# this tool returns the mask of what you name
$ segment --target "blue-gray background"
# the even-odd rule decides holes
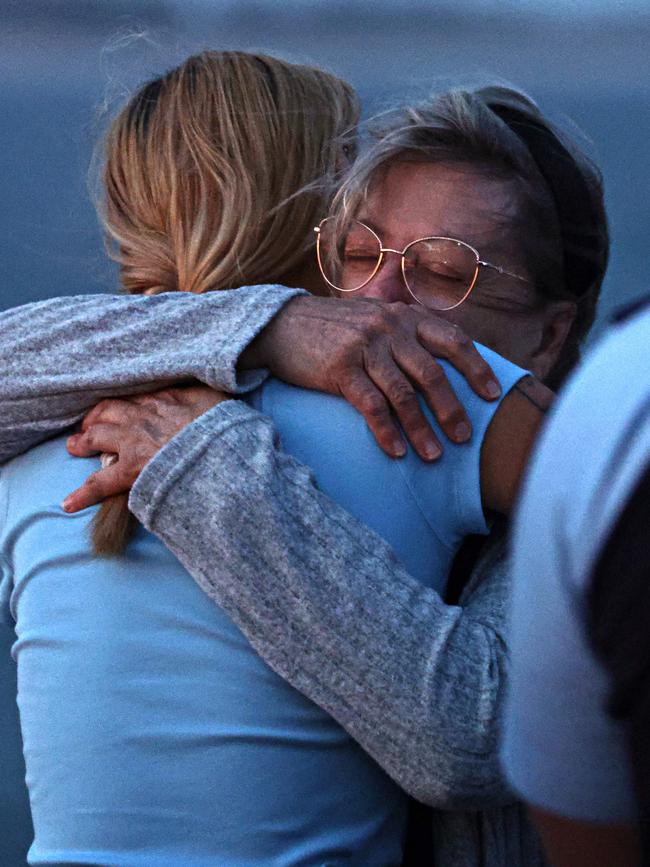
[[[203,47],[266,50],[291,60],[322,65],[344,76],[358,88],[368,114],[397,100],[422,98],[433,85],[456,80],[498,76],[526,88],[557,121],[567,124],[570,117],[592,141],[591,151],[604,170],[613,241],[612,261],[599,318],[601,323],[616,304],[632,299],[648,289],[645,264],[650,221],[650,182],[646,166],[650,128],[650,80],[647,47],[650,43],[650,7],[647,0],[452,0],[438,3],[427,0],[255,0],[0,0],[0,309],[54,295],[115,290],[116,274],[105,258],[86,182],[91,152],[101,126],[102,106],[114,107],[134,86]],[[0,865],[21,865],[28,835],[19,762],[3,758],[0,764]],[[16,720],[6,695],[0,697],[0,744],[16,743]],[[9,629],[0,630],[0,684],[14,676],[8,665]],[[143,34],[135,40],[127,35],[135,30]],[[13,784],[14,802],[6,795]]]
[[[564,123],[570,116],[593,142],[592,151],[604,169],[613,238],[613,256],[603,304],[604,314],[618,298],[634,297],[646,289],[645,260],[650,182],[646,167],[650,129],[650,81],[647,46],[650,42],[650,4],[645,0],[463,0],[457,2],[358,0],[176,0],[0,0],[0,203],[0,309],[50,295],[111,290],[116,286],[115,273],[106,262],[86,184],[89,157],[101,126],[98,115],[105,102],[113,107],[131,87],[201,47],[264,49],[292,59],[324,65],[352,81],[370,112],[396,99],[421,97],[433,84],[464,76],[500,76],[528,89],[554,118]],[[139,39],[119,38],[135,28],[147,35]]]

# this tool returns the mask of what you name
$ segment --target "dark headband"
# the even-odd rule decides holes
[[[578,300],[599,280],[606,266],[607,256],[605,217],[574,158],[553,132],[545,126],[517,109],[497,103],[488,103],[488,107],[505,123],[527,148],[553,197],[559,220],[564,259],[564,272],[567,289]]]

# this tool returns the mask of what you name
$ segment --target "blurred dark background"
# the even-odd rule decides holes
[[[650,177],[646,169],[650,131],[650,82],[647,47],[650,43],[650,7],[645,0],[452,0],[393,0],[169,0],[0,0],[0,309],[55,295],[116,290],[116,273],[106,259],[87,186],[88,163],[108,110],[114,110],[134,86],[202,48],[265,50],[295,61],[321,65],[347,78],[359,90],[367,115],[402,99],[419,99],[436,85],[495,76],[525,88],[560,125],[577,124],[591,142],[589,149],[604,171],[614,250],[599,317],[600,327],[613,308],[647,290],[645,256],[650,224]],[[27,842],[21,757],[4,751],[0,763],[0,864],[6,867],[23,864]],[[16,743],[17,723],[12,697],[4,689],[0,701],[0,744]],[[10,629],[0,627],[0,684],[11,683]]]
[[[650,6],[643,0],[616,3],[599,0],[463,0],[453,3],[346,0],[39,0],[0,0],[0,176],[3,182],[0,215],[0,309],[52,295],[115,290],[117,278],[105,257],[87,187],[87,167],[107,109],[114,110],[134,86],[203,47],[267,50],[293,60],[324,65],[351,81],[359,89],[367,114],[398,100],[422,98],[433,86],[459,78],[498,77],[525,87],[559,123],[575,122],[592,142],[591,151],[604,170],[613,235],[613,256],[602,307],[605,314],[618,299],[636,296],[645,289],[645,242],[650,226],[650,177],[645,170],[650,132],[650,82],[647,47],[650,42]],[[129,39],[134,30],[144,35]]]

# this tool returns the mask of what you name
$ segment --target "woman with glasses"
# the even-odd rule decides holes
[[[413,301],[433,310],[448,311],[457,308],[466,300],[474,287],[481,268],[489,268],[503,276],[530,283],[530,279],[511,273],[500,266],[481,260],[479,252],[466,242],[446,237],[425,237],[410,241],[403,250],[396,250],[382,246],[382,241],[375,231],[361,220],[355,219],[342,229],[334,217],[327,217],[314,229],[317,234],[317,258],[322,275],[327,284],[337,292],[358,292],[368,286],[381,268],[386,253],[393,253],[400,257],[403,282]]]
[[[507,395],[498,407],[474,400],[471,416],[474,425],[474,443],[447,447],[443,461],[426,466],[410,451],[402,461],[392,462],[374,447],[366,428],[343,401],[290,388],[273,380],[250,398],[253,407],[222,402],[192,425],[148,466],[134,491],[135,508],[167,541],[168,525],[157,527],[165,505],[176,497],[177,537],[168,544],[209,594],[219,595],[221,607],[233,617],[255,646],[297,688],[334,716],[407,789],[437,804],[484,806],[508,797],[493,767],[473,750],[477,739],[491,740],[493,707],[498,698],[502,635],[494,620],[499,612],[490,592],[485,597],[478,588],[473,606],[466,612],[442,604],[446,572],[464,534],[487,531],[482,507],[508,511],[527,452],[540,419],[540,406],[549,399],[543,386],[533,383],[512,390],[524,373],[486,350]],[[526,310],[529,329],[527,357],[546,374],[557,366],[575,303],[564,288],[542,318],[532,301],[529,310],[507,281],[537,289],[543,280],[534,260],[512,242],[519,241],[519,218],[525,213],[531,219],[549,203],[526,197],[528,178],[521,179],[501,154],[502,163],[484,171],[496,149],[493,141],[471,161],[457,143],[447,141],[447,159],[440,162],[417,158],[417,147],[400,149],[393,154],[406,156],[373,177],[382,178],[363,195],[365,211],[356,205],[351,215],[341,214],[341,233],[332,235],[332,262],[338,256],[353,258],[355,220],[369,230],[377,240],[376,259],[362,285],[351,287],[366,296],[404,302],[405,292],[425,311],[423,293],[442,267],[444,280],[458,288],[466,279],[457,312],[467,309],[481,285],[481,274],[493,270],[503,282],[485,283],[487,299],[501,299],[497,312],[516,316]],[[210,614],[199,607],[182,575],[170,572],[169,580],[137,580],[136,565],[172,569],[163,548],[140,530],[122,560],[104,561],[100,566],[78,542],[91,517],[83,511],[70,518],[50,507],[50,520],[66,531],[64,548],[78,546],[78,563],[93,562],[94,575],[106,569],[107,586],[100,593],[103,619],[125,636],[129,663],[120,652],[119,678],[127,679],[129,698],[156,709],[156,724],[135,741],[143,755],[153,747],[161,763],[184,742],[161,741],[171,717],[150,684],[151,669],[138,669],[137,660],[161,662],[154,672],[180,674],[191,680],[153,679],[157,689],[174,689],[176,698],[172,704],[184,713],[187,690],[195,691],[188,664],[178,666],[181,656],[173,656],[186,637],[171,640],[169,611],[182,614],[181,637],[189,631],[205,639],[197,649],[204,655],[196,666],[206,738],[213,738],[217,716],[225,707],[214,707],[215,695],[230,691],[229,666],[214,658],[219,677],[210,682],[209,645],[230,644],[242,665],[251,665],[247,680],[238,677],[231,684],[248,704],[252,717],[228,717],[243,738],[246,724],[256,720],[268,748],[273,729],[263,731],[267,685],[271,704],[281,692],[280,682],[261,669],[217,614],[221,636],[210,627]],[[291,822],[291,839],[299,848],[313,844],[303,825],[308,825],[319,749],[329,742],[329,757],[317,772],[319,792],[335,786],[344,798],[350,835],[359,801],[352,793],[359,786],[364,798],[378,796],[387,811],[383,831],[394,834],[402,814],[397,791],[368,782],[352,759],[354,747],[332,740],[308,740],[310,726],[325,733],[328,719],[295,707],[302,726],[293,736],[310,745],[309,778],[301,776],[304,766],[294,754],[290,762],[285,752],[281,764],[267,768],[263,742],[257,741],[257,761],[265,769],[256,781],[255,795],[246,794],[245,754],[229,749],[227,725],[220,745],[217,779],[224,790],[219,803],[250,863],[253,831],[257,839],[262,822],[270,844],[276,845],[283,822]],[[121,458],[114,467],[95,477],[114,481],[116,468],[130,467],[124,448],[132,442],[127,430],[119,442],[113,438],[117,416],[132,413],[135,430],[139,413],[156,409],[139,429],[148,431],[151,454],[168,433],[167,408],[191,417],[199,400],[204,410],[210,400],[198,390],[106,405],[93,415],[96,423],[71,445],[78,455],[90,450],[117,452]],[[12,517],[3,540],[6,562],[15,562],[21,544],[33,557],[38,545],[38,523],[25,518],[34,507],[27,483],[31,473],[41,471],[60,454],[60,440],[32,450],[25,458],[12,462],[3,475],[8,514]],[[275,354],[275,365],[287,364],[287,346],[299,358],[309,342],[314,348],[336,330],[323,312],[344,302],[322,299],[310,307],[303,298],[292,301],[292,316],[278,316],[251,350],[254,361]],[[108,163],[116,185],[112,228],[124,240],[123,228],[134,227],[127,191],[139,188],[127,181],[124,155],[138,153],[138,145],[151,144],[150,131],[162,119],[156,111],[164,99],[140,100],[140,112],[132,104],[122,118],[134,147],[113,153],[116,163]],[[88,717],[96,721],[102,707],[114,709],[115,685],[97,674],[114,665],[120,642],[115,634],[98,643],[95,632],[101,623],[83,621],[84,632],[95,648],[89,660],[82,659],[87,677],[92,676]],[[265,613],[260,616],[257,600],[241,605],[252,572],[271,583],[283,572],[292,583],[300,573],[310,585],[290,619],[274,615],[288,600],[265,594]],[[195,809],[201,823],[205,799],[195,793],[216,783],[205,742],[188,730],[198,746],[193,760],[196,774],[190,801],[183,801],[183,772],[192,775],[185,760],[179,762],[174,791],[161,791],[157,796],[187,810],[198,799],[201,809]],[[29,572],[13,568],[13,598],[20,625],[21,605],[25,617],[34,616],[42,629],[55,621],[39,608],[38,578],[48,571],[43,561]],[[31,654],[24,648],[24,682],[56,684],[65,727],[76,721],[66,717],[60,689],[73,690],[75,703],[81,699],[68,670],[64,679],[50,653]],[[478,250],[473,266],[481,274],[464,274],[459,263],[448,257],[416,257],[411,271],[406,261],[418,242],[451,241],[453,249]],[[98,593],[81,574],[70,581],[70,566],[63,581],[54,585],[50,568],[50,598],[74,600],[82,621]],[[329,493],[352,511],[345,514],[312,485],[311,477],[291,458],[273,452],[271,430],[253,408],[272,414],[289,452],[311,464],[323,492]],[[199,493],[192,486],[198,479],[195,470],[213,478],[216,452],[202,445],[213,440],[233,446],[229,472]],[[39,708],[32,707],[33,743],[39,743],[44,767],[56,751],[61,731],[53,731],[47,749],[37,737]],[[83,464],[69,463],[50,496],[66,493],[74,476],[82,480]],[[397,563],[385,544],[357,521],[360,518],[384,535],[414,575],[414,580]],[[121,786],[134,787],[133,777],[114,775],[105,807],[109,813]],[[77,781],[81,768],[73,764],[95,754],[93,750],[75,756],[57,783]],[[180,484],[144,487],[157,471],[166,476],[170,461]],[[151,773],[162,773],[151,763],[139,768],[137,785],[151,797]],[[100,761],[80,799],[94,797],[107,766]],[[331,284],[346,283],[331,270],[322,238],[318,246],[324,274]],[[355,190],[364,188],[362,171],[353,173],[340,202],[351,202]],[[336,838],[341,863],[355,863],[351,840],[343,852],[339,829],[333,832],[326,845]],[[448,816],[447,834],[440,823],[436,845],[445,847],[460,816]],[[396,839],[383,836],[379,863],[391,863]],[[485,94],[449,95],[494,113],[486,104]],[[409,323],[423,323],[415,308],[392,308]],[[233,797],[236,767],[249,812]],[[150,644],[151,636],[167,635],[169,656]],[[112,750],[104,757],[107,762],[121,753],[115,728],[110,728]],[[333,749],[350,750],[340,768],[333,763]],[[67,506],[72,513],[92,491],[92,485]],[[295,694],[280,703],[287,726],[290,704],[299,700]],[[501,94],[520,101],[521,109],[535,114],[534,106],[516,94]],[[276,501],[264,487],[277,471]],[[328,676],[322,679],[307,660],[311,653]],[[462,380],[450,372],[455,386],[471,405]],[[285,654],[291,644],[299,661],[294,668]],[[366,311],[378,324],[380,308],[368,304]],[[145,274],[132,259],[125,273]],[[135,622],[144,610],[144,634],[138,633]],[[125,580],[111,586],[116,568],[125,574]],[[46,832],[67,834],[65,821]],[[147,827],[132,831],[141,846]],[[131,257],[134,249],[123,240],[122,253]],[[459,838],[458,844],[474,848],[472,838]],[[287,847],[281,864],[297,857]],[[262,821],[264,809],[280,822]],[[304,630],[314,614],[324,619]],[[478,712],[483,731],[472,731]],[[85,827],[92,838],[102,824]],[[237,560],[242,584],[232,575]],[[414,127],[415,140],[423,136],[423,127]],[[192,211],[181,209],[192,228]],[[462,753],[467,766],[461,771],[457,760]],[[517,821],[511,812],[508,820],[516,831]],[[249,536],[251,521],[256,525],[255,537]],[[183,586],[188,597],[174,596]],[[474,210],[467,210],[472,190]],[[257,691],[251,689],[251,679],[257,679]],[[255,496],[241,495],[255,488]],[[49,811],[42,803],[44,821]]]

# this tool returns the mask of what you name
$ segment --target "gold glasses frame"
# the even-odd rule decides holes
[[[358,291],[368,284],[376,275],[380,269],[383,262],[385,253],[393,253],[401,257],[401,272],[404,283],[409,293],[418,304],[426,306],[415,294],[409,284],[406,274],[406,254],[411,247],[422,241],[450,241],[459,245],[470,251],[475,259],[475,269],[473,277],[467,290],[461,299],[453,305],[441,308],[431,308],[441,311],[446,311],[454,309],[461,305],[470,295],[477,281],[481,266],[492,269],[501,274],[528,283],[532,282],[527,278],[523,277],[485,260],[481,259],[479,252],[471,245],[459,239],[442,236],[427,236],[413,240],[401,251],[385,247],[377,234],[371,227],[359,220],[353,221],[368,230],[377,240],[379,247],[379,254],[376,266],[368,278],[360,285],[352,289],[345,289],[334,284],[327,278],[321,259],[320,245],[321,239],[321,230],[323,225],[334,218],[326,217],[313,229],[317,236],[316,250],[318,263],[321,274],[326,283],[338,292],[353,292]]]

